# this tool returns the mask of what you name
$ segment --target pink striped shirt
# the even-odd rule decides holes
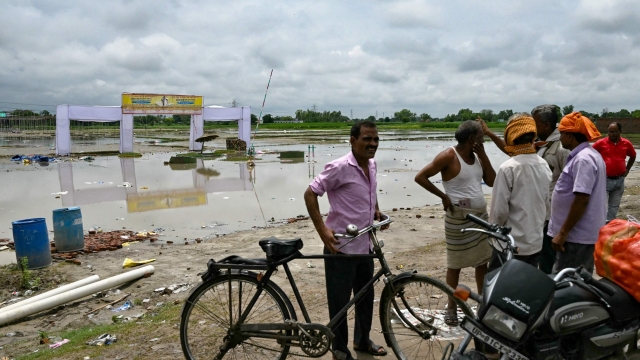
[[[346,225],[355,224],[360,229],[372,225],[375,213],[377,198],[376,192],[377,184],[376,176],[377,172],[376,164],[374,159],[369,159],[369,180],[365,175],[362,168],[358,164],[351,151],[347,155],[327,163],[324,169],[310,184],[312,191],[321,197],[327,192],[330,208],[325,224],[337,233],[346,233]],[[347,254],[369,254],[371,245],[367,234],[355,239],[341,249],[342,244],[346,243],[348,239],[338,239],[341,243],[336,246],[340,252]]]

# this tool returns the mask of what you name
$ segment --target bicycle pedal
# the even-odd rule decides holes
[[[340,360],[346,360],[347,358],[347,354],[339,350],[332,350],[332,352],[337,359]]]

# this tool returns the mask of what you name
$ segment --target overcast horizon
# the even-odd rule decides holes
[[[640,78],[640,6],[632,0],[541,0],[536,2],[492,1],[335,1],[234,1],[229,3],[197,1],[156,1],[0,0],[0,65],[0,110],[25,109],[54,112],[57,104],[90,105],[119,105],[122,92],[203,95],[205,104],[227,106],[235,99],[239,105],[251,105],[253,114],[259,114],[271,69],[273,74],[263,114],[293,115],[298,108],[337,111],[354,118],[391,116],[403,108],[441,118],[462,108],[526,111],[540,104],[574,105],[575,109],[598,113],[605,107],[612,111],[637,109],[636,92]]]

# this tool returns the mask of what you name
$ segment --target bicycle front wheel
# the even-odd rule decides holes
[[[392,282],[395,292],[391,291],[391,287],[387,284],[381,298],[380,311],[381,327],[387,343],[392,348],[398,359],[441,359],[448,343],[461,340],[466,334],[460,327],[448,327],[444,322],[445,308],[449,296],[453,296],[453,289],[445,283],[433,278],[418,274],[413,274],[412,276]],[[459,307],[465,315],[473,317],[473,313],[467,304],[461,301],[457,301]],[[424,336],[412,329],[409,323],[413,324],[418,331],[431,331],[432,335]]]
[[[286,359],[289,349],[285,342],[274,338],[252,337],[245,338],[235,330],[240,316],[246,309],[258,289],[258,280],[253,276],[245,274],[231,274],[218,276],[199,285],[186,300],[181,314],[180,335],[182,349],[186,359],[193,360],[230,358],[257,359]],[[291,317],[284,302],[275,290],[267,283],[243,323],[250,324],[283,323]],[[287,335],[285,331],[270,331],[270,335]]]

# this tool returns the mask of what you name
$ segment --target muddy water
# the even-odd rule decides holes
[[[11,221],[36,217],[46,217],[48,230],[52,230],[52,210],[72,206],[80,206],[85,230],[91,227],[112,230],[125,228],[137,231],[163,229],[161,240],[181,241],[185,238],[211,238],[231,232],[269,224],[300,215],[307,215],[303,194],[312,178],[322,171],[324,164],[347,153],[350,149],[345,137],[339,143],[317,140],[313,156],[283,163],[273,151],[308,151],[308,144],[290,145],[278,145],[278,140],[260,139],[254,144],[257,152],[265,152],[251,169],[245,162],[232,162],[220,160],[198,160],[198,164],[179,167],[162,165],[171,154],[145,154],[142,158],[122,159],[115,156],[99,157],[91,163],[82,161],[75,162],[53,163],[45,167],[12,163],[6,160],[0,163],[0,238],[12,238]],[[381,142],[376,158],[378,165],[378,198],[381,209],[440,204],[439,200],[413,182],[414,175],[439,152],[455,143],[453,139],[433,140],[426,138],[450,138],[451,133],[413,132],[409,133],[384,133],[380,138],[390,140]],[[495,169],[507,158],[491,143],[485,143],[487,150]],[[321,198],[321,211],[325,213],[329,209],[326,196]],[[484,186],[486,194],[492,190]]]

